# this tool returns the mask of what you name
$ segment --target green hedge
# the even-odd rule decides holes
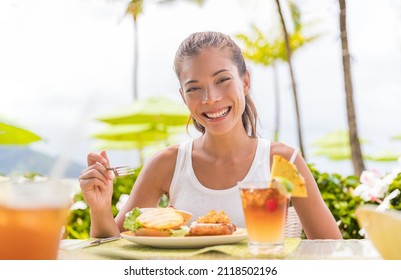
[[[311,165],[309,167],[318,185],[319,189],[326,204],[329,208],[339,225],[342,235],[344,239],[361,239],[365,237],[359,234],[360,228],[355,215],[356,208],[364,204],[377,204],[379,203],[371,201],[365,202],[360,197],[352,195],[353,190],[360,184],[358,176],[350,176],[344,177],[338,174],[321,173]],[[399,173],[397,177],[393,180],[384,196],[385,197],[398,188],[401,192],[401,173]],[[401,194],[400,194],[390,201],[390,208],[392,209],[401,210]]]
[[[396,189],[400,190],[401,193],[401,173],[399,173],[392,183],[389,186],[388,193],[387,191],[386,195],[389,194]],[[394,199],[390,200],[390,203],[393,209],[397,210],[401,210],[401,194],[397,196]]]
[[[364,202],[361,198],[352,196],[352,190],[356,188],[359,184],[359,177],[351,176],[344,177],[338,174],[321,173],[311,165],[310,169],[317,183],[322,196],[326,204],[330,210],[338,224],[344,239],[354,238],[359,239],[364,238],[358,232],[360,228],[356,219],[355,214],[356,208],[364,203]]]

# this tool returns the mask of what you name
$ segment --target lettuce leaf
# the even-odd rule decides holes
[[[187,234],[189,230],[188,226],[183,226],[177,229],[170,229],[170,237],[183,237],[187,235],[185,234]]]
[[[138,216],[142,214],[142,213],[138,207],[135,208],[126,214],[126,216],[123,225],[124,228],[133,232],[142,227],[142,224],[137,221],[136,220]]]

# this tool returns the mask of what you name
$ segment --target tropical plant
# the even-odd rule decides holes
[[[359,177],[363,171],[364,171],[365,167],[358,135],[356,115],[354,102],[353,97],[353,90],[351,72],[350,52],[349,52],[347,31],[346,22],[346,0],[339,0],[340,14],[339,13],[340,29],[341,39],[342,53],[342,57],[344,77],[344,82],[346,98],[346,104],[348,121],[349,135],[349,140],[351,148],[351,156],[354,169],[354,174]]]
[[[245,58],[255,63],[267,67],[271,66],[273,71],[273,80],[275,101],[274,141],[279,141],[280,115],[280,95],[278,83],[277,64],[280,61],[287,62],[286,49],[286,45],[283,36],[270,36],[271,32],[263,33],[260,28],[253,24],[251,27],[253,35],[237,34],[236,38],[240,40],[244,43],[244,49],[243,51]],[[314,40],[319,36],[315,35],[311,36],[307,36],[303,35],[306,24],[302,22],[298,8],[296,5],[291,5],[290,8],[294,16],[292,17],[294,26],[294,30],[293,33],[289,34],[290,45],[293,53],[294,52],[306,44]]]
[[[365,237],[361,229],[355,214],[356,209],[363,204],[371,204],[376,205],[382,209],[390,209],[401,210],[401,165],[397,166],[390,172],[384,176],[374,172],[367,171],[363,171],[360,177],[353,175],[345,177],[338,174],[333,174],[321,173],[310,164],[310,169],[318,185],[320,191],[325,202],[339,225],[340,230],[344,239],[354,238],[359,239]]]
[[[290,39],[285,20],[283,14],[280,2],[279,0],[276,0],[277,8],[280,18],[284,37],[286,54],[286,58],[289,68],[292,83],[292,87],[295,107],[298,135],[299,146],[300,150],[306,160],[306,155],[303,147],[302,132],[300,112],[299,107],[297,90],[294,72],[292,64],[292,49],[290,43]],[[291,8],[292,13],[292,17],[294,21],[294,23],[299,22],[300,15],[299,10],[294,8],[295,4],[290,1],[289,0],[289,4]],[[297,27],[296,23],[294,27]]]
[[[344,177],[339,174],[320,173],[317,169],[310,165],[310,169],[317,183],[323,199],[339,225],[340,230],[344,239],[354,238],[359,239],[364,237],[359,233],[360,229],[355,213],[356,208],[364,203],[363,199],[353,195],[353,191],[359,184],[359,178],[355,176],[350,176]]]
[[[394,190],[398,189],[401,193],[401,171],[396,177],[390,184],[386,193],[385,196],[390,194],[394,192]],[[401,210],[401,195],[397,195],[397,196],[391,199],[390,202],[392,208],[397,210]]]
[[[277,39],[273,40],[271,43],[268,36],[263,33],[256,25],[251,25],[252,31],[256,36],[251,37],[245,34],[236,34],[237,39],[242,40],[245,46],[243,51],[245,58],[257,64],[260,64],[264,66],[272,66],[273,74],[273,83],[275,99],[275,110],[274,133],[273,139],[278,142],[279,138],[280,118],[280,93],[278,84],[278,80],[277,67],[276,68],[277,61],[281,56],[279,55],[280,45],[281,42]]]
[[[126,10],[126,14],[131,15],[133,20],[134,34],[134,57],[133,62],[133,90],[134,100],[137,100],[139,98],[138,87],[138,76],[139,54],[139,47],[138,24],[138,16],[143,13],[144,1],[146,0],[130,0],[127,6]],[[204,0],[186,0],[187,2],[191,2],[195,3],[199,5],[203,5]],[[159,0],[155,3],[172,3],[178,0]]]
[[[399,165],[390,172],[382,176],[380,173],[372,171],[363,171],[360,178],[360,183],[353,192],[353,194],[362,198],[365,202],[370,203],[378,204],[380,208],[378,209],[387,209],[389,208],[399,210],[401,209],[401,165]]]

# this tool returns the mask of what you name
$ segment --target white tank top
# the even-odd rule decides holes
[[[193,139],[183,143],[179,147],[175,169],[170,188],[170,204],[174,207],[192,213],[192,218],[189,223],[198,217],[205,215],[212,209],[217,211],[222,210],[229,216],[232,222],[238,227],[244,228],[245,224],[239,190],[237,186],[232,187],[224,190],[213,190],[205,187],[197,179],[192,166],[192,151]],[[270,177],[270,141],[259,138],[254,159],[252,163],[251,167],[245,177],[242,181],[268,181]]]

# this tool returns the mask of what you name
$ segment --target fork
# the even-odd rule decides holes
[[[122,238],[119,236],[112,236],[114,237],[102,238],[96,239],[92,241],[88,240],[85,240],[80,242],[77,240],[76,239],[74,240],[79,242],[75,242],[71,244],[62,245],[61,243],[60,247],[61,249],[69,251],[70,250],[81,249],[98,245],[116,240],[118,240]]]
[[[106,167],[107,170],[112,171],[115,175],[117,177],[122,177],[135,174],[135,170],[133,167],[127,166],[117,166],[115,167]]]

